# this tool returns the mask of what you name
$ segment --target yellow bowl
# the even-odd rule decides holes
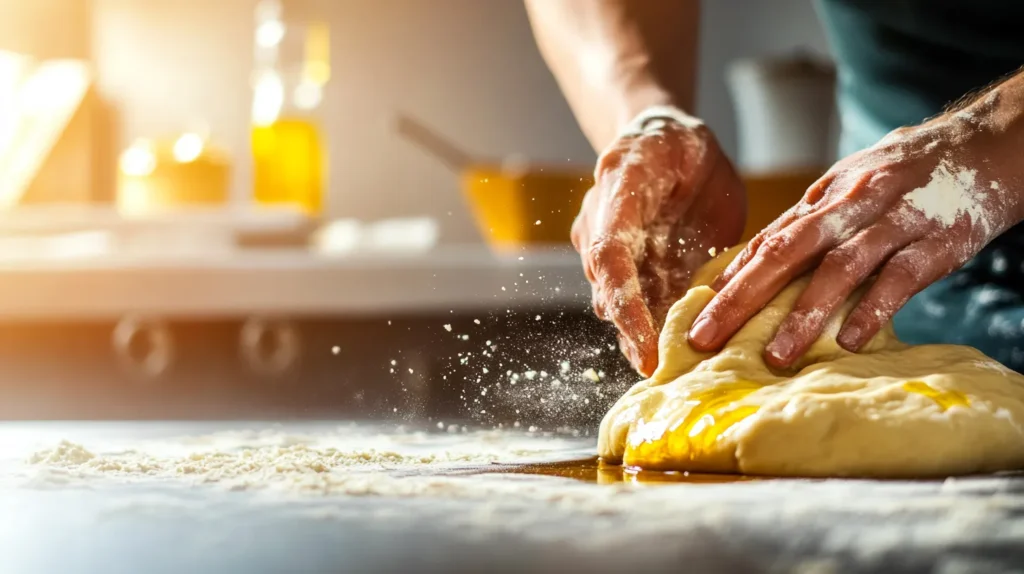
[[[589,171],[556,167],[538,168],[512,173],[497,166],[475,166],[462,173],[462,186],[481,234],[494,251],[507,253],[519,250],[526,246],[569,243],[572,223],[579,211],[585,194],[593,184],[593,177]],[[748,175],[744,177],[748,192],[748,215],[743,238],[745,242],[801,199],[806,189],[823,173],[824,169],[768,174]]]
[[[462,186],[480,232],[492,249],[498,252],[512,252],[527,246],[569,243],[572,224],[581,207],[583,197],[593,184],[591,172],[578,169],[550,167],[511,172],[498,166],[477,166],[463,171]]]
[[[748,203],[748,215],[742,240],[746,241],[750,239],[779,216],[802,198],[807,188],[817,180],[825,170],[806,170],[769,174],[747,175],[743,177],[747,189]]]

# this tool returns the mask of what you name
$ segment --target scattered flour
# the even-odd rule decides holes
[[[776,559],[771,572],[823,572],[813,558],[849,554],[864,571],[879,571],[895,555],[933,554],[937,548],[978,544],[1008,548],[1024,539],[1024,521],[1020,517],[1019,477],[958,478],[945,481],[830,481],[796,480],[756,481],[733,484],[684,484],[647,487],[627,482],[599,485],[558,478],[500,474],[474,475],[438,472],[448,463],[471,465],[490,460],[521,460],[522,452],[562,453],[570,444],[556,440],[530,441],[510,432],[469,432],[443,444],[437,434],[412,432],[385,436],[347,434],[344,448],[338,436],[273,431],[215,433],[176,440],[130,441],[114,447],[97,439],[92,449],[66,440],[27,457],[25,464],[39,479],[25,486],[62,489],[89,486],[100,481],[152,483],[255,491],[268,496],[242,499],[252,504],[268,504],[303,517],[341,524],[356,524],[384,532],[424,524],[474,540],[504,532],[574,549],[612,552],[629,549],[637,555],[677,548],[685,541],[725,540],[738,544],[768,545]],[[201,498],[179,496],[172,490],[139,489],[119,492],[107,513],[177,517],[185,513],[201,517],[212,511]],[[380,497],[375,505],[353,504],[351,497]],[[372,443],[376,448],[358,448],[360,443]]]
[[[27,458],[29,483],[36,486],[65,485],[107,479],[129,482],[157,479],[185,480],[193,484],[215,484],[232,489],[334,492],[352,494],[402,494],[405,485],[386,478],[396,473],[414,475],[499,463],[518,463],[564,458],[569,451],[580,459],[593,450],[580,447],[585,441],[571,441],[550,437],[541,439],[507,431],[468,432],[453,439],[422,433],[370,437],[306,436],[272,432],[255,435],[214,435],[148,445],[133,449],[91,449],[81,444],[65,440],[50,448],[37,451]],[[423,487],[407,485],[415,490]]]

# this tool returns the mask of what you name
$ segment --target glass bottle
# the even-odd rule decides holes
[[[289,205],[316,217],[322,212],[326,185],[326,148],[322,127],[322,106],[325,88],[330,78],[330,44],[329,29],[326,23],[300,19],[291,2],[280,0],[261,0],[257,5],[255,15],[255,66],[253,82],[252,123],[251,139],[254,167],[254,198],[257,204],[274,206]]]

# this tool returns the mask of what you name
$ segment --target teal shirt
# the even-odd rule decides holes
[[[896,127],[919,124],[972,92],[987,86],[1024,67],[1024,0],[817,0],[817,5],[838,64],[838,105],[843,134],[840,146],[843,156],[870,146]],[[1001,235],[961,269],[917,294],[893,319],[898,337],[911,344],[949,343],[970,345],[1024,374],[1024,224],[1020,224]]]
[[[970,92],[984,87],[1024,66],[1024,0],[817,0],[817,6],[838,64],[838,102],[843,134],[840,148],[843,156],[871,145],[891,130],[901,126],[917,124],[938,113]]]

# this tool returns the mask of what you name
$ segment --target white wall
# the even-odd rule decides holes
[[[725,82],[725,68],[729,62],[739,58],[780,56],[790,54],[797,49],[805,49],[823,56],[828,54],[827,43],[813,6],[815,0],[703,0],[700,86],[698,94],[698,112],[715,131],[726,152],[734,156],[737,148],[733,107]]]
[[[540,160],[591,163],[594,155],[578,129],[533,44],[521,0],[303,0],[315,4],[331,23],[334,61],[328,125],[331,142],[330,214],[368,218],[425,213],[441,217],[446,241],[476,240],[477,235],[464,207],[453,174],[389,131],[395,110],[409,111],[484,158],[523,153]],[[121,105],[124,140],[175,132],[203,120],[236,157],[235,190],[240,197],[246,195],[251,180],[247,155],[248,82],[253,0],[95,0],[93,53],[102,78],[102,90]],[[736,149],[732,113],[722,74],[724,64],[735,57],[781,53],[803,44],[823,52],[825,43],[808,0],[708,0],[703,14],[702,64],[699,112],[715,129],[728,152]]]

